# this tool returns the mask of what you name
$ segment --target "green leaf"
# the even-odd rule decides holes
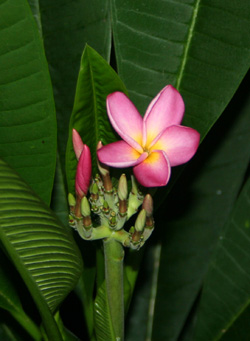
[[[230,327],[230,329],[224,334],[220,340],[225,341],[233,341],[238,340],[243,341],[247,341],[249,340],[250,330],[249,326],[250,314],[250,306],[248,305],[247,309],[244,310],[244,311]]]
[[[146,249],[140,249],[139,251],[135,250],[129,249],[126,253],[124,261],[124,295],[125,315],[126,315],[128,311],[131,301],[136,282],[142,259],[143,259],[144,251]]]
[[[40,9],[39,0],[28,0],[28,2],[30,6],[31,10],[37,25],[40,35],[41,39],[42,37],[42,31],[41,20]]]
[[[250,52],[250,40],[249,27],[250,5],[249,0],[241,0],[240,3],[224,0],[188,0],[184,1],[158,0],[154,1],[112,0],[112,13],[115,49],[119,74],[126,86],[132,99],[142,114],[153,97],[167,84],[173,84],[183,95],[186,107],[186,113],[183,123],[198,130],[203,138],[224,110],[240,83],[249,68]]]
[[[201,299],[195,335],[195,340],[207,340],[211,341],[220,339],[235,322],[246,309],[250,307],[250,290],[249,286],[250,280],[250,270],[249,263],[250,255],[249,251],[250,247],[250,179],[248,179],[238,199],[225,231],[220,235],[218,243],[207,274]],[[249,337],[249,328],[247,324],[245,327],[248,332]]]
[[[56,158],[56,121],[52,89],[42,43],[34,20],[26,0],[1,1],[0,6],[1,17],[0,32],[0,72],[1,76],[0,93],[0,156],[14,168],[45,202],[49,204],[52,189]]]
[[[58,153],[57,154],[57,159],[55,176],[53,189],[51,201],[51,209],[56,213],[60,220],[64,225],[64,226],[68,226],[69,214],[69,208],[67,198],[67,194],[63,177],[63,173]]]
[[[106,286],[105,282],[103,282],[102,286],[98,289],[96,298],[94,306],[95,312],[95,331],[97,339],[97,341],[108,341],[106,340],[114,341],[116,340],[112,325],[112,323],[110,315],[109,307],[107,299]]]
[[[55,310],[65,297],[73,288],[80,275],[81,269],[81,256],[69,231],[60,224],[56,217],[39,198],[35,196],[31,190],[5,162],[0,161],[0,238],[3,246],[23,279],[31,294],[39,310],[47,331],[54,340],[60,340],[51,313]]]
[[[156,217],[156,228],[154,233],[162,242],[162,248],[155,310],[153,339],[176,340],[184,325],[200,289],[202,281],[206,273],[211,255],[220,233],[231,211],[242,182],[249,160],[249,152],[246,147],[250,142],[250,136],[246,128],[249,124],[249,116],[250,98],[248,94],[249,86],[249,79],[245,80],[230,105],[209,135],[193,161],[186,169],[185,175],[181,178],[173,196],[166,202]]]
[[[1,321],[1,315],[0,318],[0,340],[7,341],[30,341],[33,339],[27,338],[27,334],[25,335],[23,335],[14,329],[16,328],[13,327],[13,323],[11,324],[6,323],[5,321]],[[6,313],[5,316],[3,317],[6,317]]]
[[[58,311],[55,315],[55,319],[62,335],[63,335],[63,341],[79,341],[81,340],[72,333],[65,327]]]
[[[77,162],[73,148],[72,137],[72,129],[75,128],[81,136],[83,141],[90,147],[92,155],[93,174],[95,175],[97,171],[96,160],[96,151],[97,143],[101,140],[103,144],[107,144],[116,141],[116,136],[114,131],[110,124],[106,111],[106,99],[107,95],[115,91],[121,91],[126,92],[126,89],[116,73],[97,52],[87,45],[84,50],[82,57],[75,98],[74,106],[70,122],[69,131],[69,136],[66,155],[66,169],[69,192],[74,193],[74,183],[76,167]]]
[[[94,266],[92,264],[92,267],[88,267],[86,263],[84,263],[84,268],[83,273],[75,289],[75,291],[79,298],[82,304],[83,309],[85,318],[90,339],[93,337],[94,329],[94,304],[93,300],[95,281],[96,270]],[[85,249],[86,254],[88,251],[88,249]],[[91,249],[92,253],[93,255],[93,251]],[[85,258],[87,258],[86,255]]]
[[[151,340],[152,329],[153,325],[154,309],[154,304],[156,295],[159,264],[160,254],[161,250],[160,243],[155,245],[147,245],[147,249],[144,256],[141,266],[142,270],[139,274],[139,277],[136,283],[135,290],[132,300],[131,306],[127,316],[126,327],[126,341],[140,341]],[[133,257],[138,257],[135,253]],[[140,328],[137,328],[139,324]]]
[[[1,263],[0,272],[0,281],[1,285],[0,290],[0,307],[10,312],[14,312],[19,313],[17,312],[22,311],[22,306],[18,296],[13,285],[11,281],[8,277],[6,273],[6,269],[3,269]],[[0,255],[2,256],[2,251]]]
[[[64,0],[53,0],[53,5],[51,5],[51,0],[39,0],[44,44],[52,81],[56,106],[58,126],[58,147],[63,173],[65,165],[64,160],[68,135],[68,130],[70,117],[74,101],[74,97],[82,52],[86,42],[94,48],[108,61],[110,57],[111,43],[111,25],[109,11],[109,0],[93,0],[89,1],[77,0],[72,1]]]
[[[23,309],[17,293],[13,284],[8,276],[6,267],[1,264],[0,271],[0,284],[1,282],[0,291],[0,307],[8,311],[32,337],[35,340],[41,340],[41,334],[39,329],[29,317],[25,313]],[[3,260],[2,254],[0,254]]]

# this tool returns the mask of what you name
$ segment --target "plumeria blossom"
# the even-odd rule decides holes
[[[76,156],[78,160],[78,162],[75,181],[75,188],[77,196],[80,198],[84,197],[87,194],[90,182],[91,176],[92,166],[91,159],[91,155],[89,147],[85,144],[83,144],[82,140],[78,132],[74,129],[73,130],[72,135],[73,145]]]
[[[109,144],[100,148],[97,152],[99,160],[104,164],[114,167],[121,168],[132,166],[134,174],[140,184],[146,187],[155,187],[167,185],[171,172],[171,167],[183,164],[190,160],[196,152],[199,144],[200,134],[194,129],[180,125],[182,121],[185,109],[183,100],[179,92],[172,85],[166,85],[151,102],[147,109],[143,119],[134,105],[125,94],[119,92],[115,92],[107,96],[107,110],[110,121],[113,127],[123,140]]]

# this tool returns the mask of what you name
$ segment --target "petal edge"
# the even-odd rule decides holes
[[[128,144],[139,152],[143,152],[141,145],[142,145],[142,118],[134,105],[130,100],[124,93],[120,92],[115,92],[108,95],[106,100],[108,117],[113,127],[123,140],[127,142]]]

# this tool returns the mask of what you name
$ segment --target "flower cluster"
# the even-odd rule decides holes
[[[98,164],[100,175],[95,176],[90,186],[91,176],[91,154],[88,146],[82,142],[81,138],[77,131],[73,128],[73,144],[76,157],[78,161],[75,182],[76,200],[70,193],[69,202],[71,214],[70,219],[71,225],[77,229],[82,238],[91,240],[111,237],[126,246],[136,249],[140,248],[150,236],[154,228],[153,211],[153,198],[148,194],[144,197],[137,187],[134,177],[132,177],[132,188],[129,194],[126,176],[123,174],[120,178],[117,188],[113,188],[109,172],[109,166],[122,168],[132,166],[134,174],[138,182],[145,187],[165,186],[168,182],[171,172],[171,167],[185,163],[193,157],[199,145],[200,135],[196,130],[180,125],[184,114],[184,105],[181,94],[169,84],[152,100],[143,119],[131,101],[121,92],[112,93],[107,98],[107,111],[111,124],[123,140],[103,146],[100,141],[97,146]],[[124,225],[129,218],[138,211],[139,205],[143,205],[134,224],[128,231],[124,230]],[[99,226],[93,227],[91,211],[99,217]],[[88,190],[91,196],[87,199]]]
[[[98,162],[98,166],[101,176],[97,175],[92,181],[89,188],[91,177],[91,158],[89,149],[82,141],[77,131],[73,129],[73,143],[74,149],[78,162],[75,182],[76,198],[71,194],[69,194],[70,215],[70,225],[75,228],[83,239],[90,240],[101,239],[111,237],[126,246],[134,249],[138,249],[142,246],[152,233],[154,226],[153,215],[153,202],[152,198],[148,193],[145,197],[138,189],[134,178],[132,178],[132,188],[129,194],[126,176],[122,174],[119,181],[117,189],[112,186],[108,167]],[[123,229],[124,225],[129,218],[136,213],[142,204],[142,207],[135,222],[135,225],[130,228],[128,232]],[[98,217],[98,226],[94,227],[92,222],[91,211]],[[91,194],[87,200],[87,194],[88,190]],[[99,142],[98,148],[103,148]]]

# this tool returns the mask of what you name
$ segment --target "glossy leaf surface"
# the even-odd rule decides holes
[[[56,154],[56,121],[52,89],[46,61],[41,40],[33,17],[27,2],[23,0],[6,1],[0,0],[1,19],[0,28],[0,72],[1,76],[0,89],[0,156],[20,173],[42,199],[49,204],[52,188],[55,168]]]
[[[0,276],[0,308],[5,309],[5,315],[7,310],[16,320],[32,337],[35,341],[40,341],[42,337],[39,329],[32,320],[28,317],[24,311],[20,300],[10,276],[9,272],[10,268],[6,269],[9,264],[2,264],[6,260],[3,256],[2,252],[0,252],[1,259]],[[1,315],[0,318],[1,320]]]
[[[103,282],[102,286],[98,289],[97,295],[94,306],[95,312],[95,327],[96,336],[98,341],[105,341],[107,340],[114,341],[116,340],[112,325],[108,303],[107,301],[106,286],[105,282]]]
[[[33,297],[43,318],[49,318],[50,311],[54,311],[74,286],[80,275],[81,269],[81,256],[68,230],[61,225],[53,213],[35,196],[31,190],[8,165],[1,160],[0,167],[0,233],[1,241],[6,251],[25,282]]]
[[[248,0],[241,0],[240,3],[223,0],[219,2],[215,0],[188,0],[182,1],[158,0],[154,1],[112,0],[112,15],[115,47],[119,74],[126,86],[132,99],[143,115],[150,100],[167,84],[171,84],[179,90],[184,98],[186,109],[184,124],[198,130],[203,138],[224,110],[240,83],[249,68],[250,52],[249,18],[250,12],[250,5]]]
[[[162,247],[155,310],[153,339],[177,340],[196,298],[209,263],[209,259],[220,232],[224,225],[229,215],[238,192],[248,164],[249,154],[245,146],[250,144],[249,134],[246,128],[249,124],[249,113],[248,80],[239,90],[229,107],[200,149],[196,157],[187,168],[178,188],[175,188],[175,193],[158,212],[156,216],[156,226],[160,226],[153,233],[162,243]],[[234,116],[237,110],[238,115]]]
[[[248,179],[238,199],[232,214],[225,230],[220,237],[217,245],[215,254],[211,262],[210,267],[204,285],[204,289],[202,295],[195,336],[195,340],[219,340],[230,329],[241,315],[249,308],[250,302],[250,289],[249,285],[250,281],[249,255],[250,243],[250,179]],[[246,325],[244,329],[245,333],[250,330]]]
[[[110,57],[111,41],[111,28],[109,6],[109,0],[94,0],[90,1],[84,0],[76,0],[72,1],[64,0],[54,0],[53,3],[49,0],[39,0],[40,12],[45,50],[50,70],[54,92],[58,123],[58,147],[64,174],[64,160],[68,135],[68,127],[74,101],[74,97],[82,52],[86,43],[90,45],[108,61]]]

